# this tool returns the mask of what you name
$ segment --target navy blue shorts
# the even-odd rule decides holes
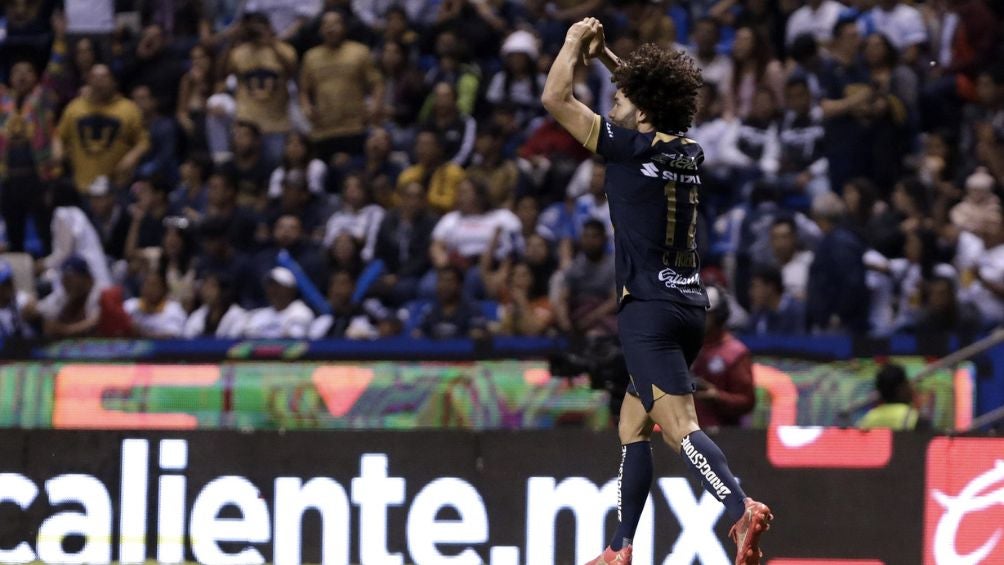
[[[704,307],[689,305],[667,300],[639,300],[628,295],[623,300],[618,313],[618,329],[631,381],[627,391],[641,399],[646,411],[651,411],[654,402],[664,394],[682,395],[691,394],[696,391],[696,383],[689,370],[703,344],[706,311]]]

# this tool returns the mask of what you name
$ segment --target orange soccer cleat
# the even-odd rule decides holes
[[[593,560],[589,561],[586,565],[630,565],[632,562],[632,546],[626,545],[617,551],[612,550],[608,545],[602,554]]]
[[[745,511],[742,517],[737,520],[730,530],[729,537],[737,544],[737,551],[735,565],[759,565],[762,554],[759,545],[759,537],[770,528],[770,522],[773,518],[771,511],[766,505],[747,497],[744,501]]]

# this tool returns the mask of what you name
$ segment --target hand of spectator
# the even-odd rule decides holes
[[[131,179],[138,164],[138,156],[130,156],[128,155],[119,161],[115,168],[115,174],[119,183],[124,184]]]
[[[387,288],[392,288],[400,281],[397,275],[393,273],[388,273],[381,276],[380,281],[381,285]]]
[[[704,379],[699,377],[696,378],[697,390],[694,395],[696,399],[709,400],[714,400],[718,398],[719,394],[719,389],[711,383]]]
[[[146,215],[146,211],[143,206],[138,203],[134,203],[128,206],[128,211],[133,222],[139,222]]]
[[[183,210],[183,214],[192,224],[197,223],[201,221],[203,216],[200,212],[190,207],[185,207]]]

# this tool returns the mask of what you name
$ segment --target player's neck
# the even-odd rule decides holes
[[[650,123],[646,122],[639,122],[636,127],[637,131],[641,133],[651,133],[657,131]]]

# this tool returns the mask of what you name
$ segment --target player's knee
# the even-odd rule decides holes
[[[650,439],[652,431],[652,426],[643,422],[633,422],[626,419],[621,419],[618,424],[618,433],[621,443],[625,445],[640,441],[646,441]]]

